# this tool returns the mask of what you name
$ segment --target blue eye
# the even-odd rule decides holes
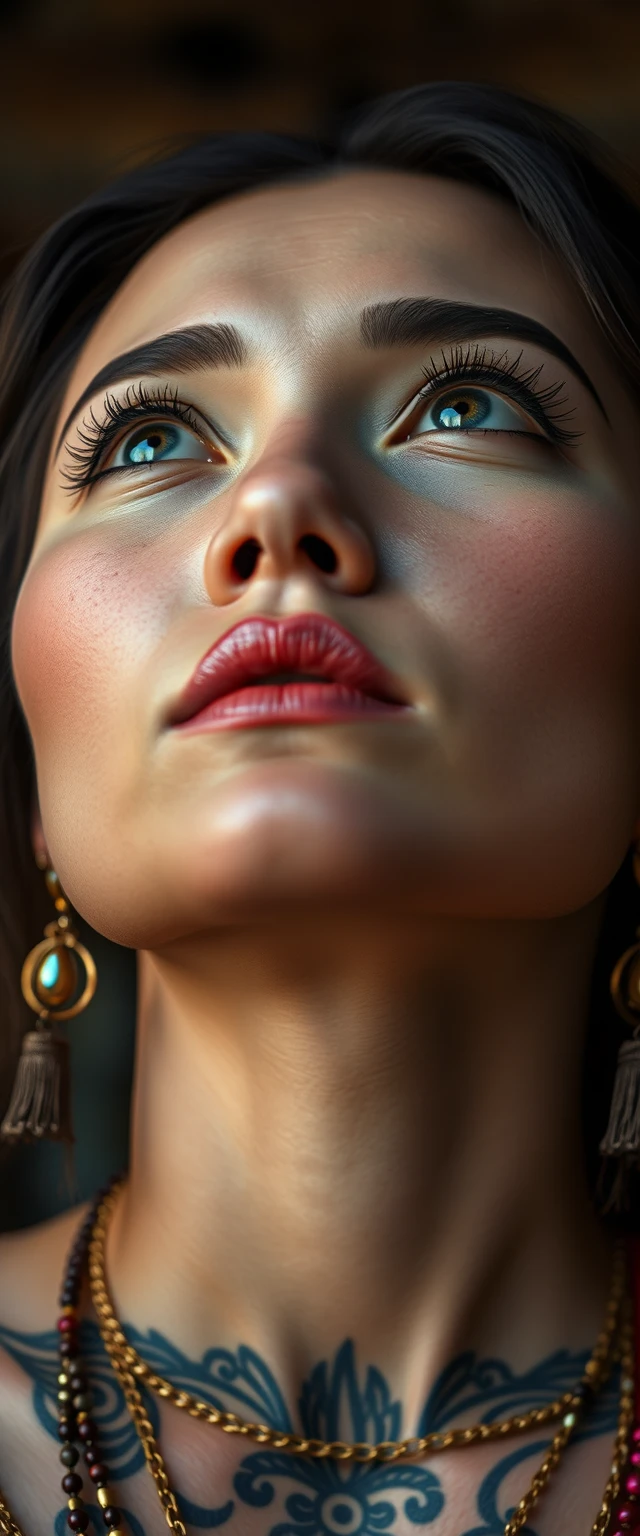
[[[168,460],[209,460],[211,455],[205,444],[200,441],[192,431],[176,423],[160,422],[146,425],[130,433],[120,444],[113,458],[112,467],[132,467]]]
[[[441,394],[420,418],[416,430],[420,432],[469,431],[478,428],[488,430],[531,431],[533,426],[524,422],[522,415],[516,408],[492,393],[482,389],[459,386]]]

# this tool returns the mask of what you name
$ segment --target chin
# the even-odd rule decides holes
[[[94,845],[92,863],[83,865],[78,910],[94,928],[117,943],[147,949],[218,926],[265,919],[279,906],[373,899],[388,903],[393,876],[406,877],[408,859],[416,872],[422,860],[417,845],[417,812],[408,816],[407,797],[398,783],[361,767],[304,761],[270,760],[230,774],[206,795],[199,792],[169,811],[165,801],[139,814],[133,835],[117,838],[115,817],[109,852]]]
[[[192,841],[191,855],[184,867],[185,883],[196,884],[202,901],[231,916],[282,902],[361,896],[379,889],[382,895],[390,873],[389,857],[407,843],[400,796],[373,773],[356,768],[320,763],[283,761],[257,765],[222,786]]]

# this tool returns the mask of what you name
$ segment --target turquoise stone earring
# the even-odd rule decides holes
[[[22,969],[21,984],[24,998],[38,1016],[36,1028],[25,1033],[10,1103],[0,1129],[0,1134],[5,1140],[31,1141],[43,1138],[73,1142],[70,1102],[69,1042],[54,1031],[55,1021],[74,1017],[88,1005],[96,990],[97,972],[93,957],[79,939],[71,919],[69,905],[54,869],[45,867],[45,881],[56,910],[56,919],[45,926],[45,938],[28,953]]]

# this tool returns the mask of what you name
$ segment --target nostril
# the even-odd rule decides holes
[[[299,548],[303,549],[318,568],[327,573],[334,573],[338,564],[335,552],[331,545],[324,539],[314,534],[303,535],[299,542]]]
[[[261,546],[257,539],[251,537],[243,542],[235,552],[232,559],[232,567],[237,576],[243,581],[247,580],[253,575],[261,550]]]

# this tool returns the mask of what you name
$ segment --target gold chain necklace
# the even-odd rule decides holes
[[[225,1432],[249,1435],[261,1442],[311,1456],[332,1456],[339,1460],[390,1461],[520,1433],[562,1416],[562,1423],[528,1489],[505,1526],[503,1536],[517,1536],[543,1491],[585,1409],[604,1384],[616,1359],[622,1362],[618,1419],[611,1470],[590,1536],[605,1536],[629,1451],[634,1405],[635,1347],[625,1248],[621,1241],[616,1246],[611,1290],[603,1327],[578,1387],[546,1407],[490,1425],[478,1425],[433,1436],[369,1445],[317,1441],[282,1434],[268,1426],[251,1424],[191,1397],[156,1375],[129,1345],[109,1296],[104,1264],[104,1248],[108,1222],[122,1179],[101,1190],[75,1242],[62,1288],[62,1312],[59,1320],[61,1368],[58,1378],[59,1428],[63,1446],[59,1456],[66,1470],[62,1486],[68,1494],[68,1523],[74,1531],[85,1532],[90,1519],[80,1494],[83,1479],[72,1470],[79,1458],[74,1441],[81,1445],[109,1536],[122,1536],[119,1514],[107,1485],[108,1471],[99,1452],[98,1427],[90,1417],[91,1398],[77,1351],[78,1302],[82,1271],[88,1249],[90,1286],[103,1341],[139,1437],[167,1523],[176,1536],[187,1534],[138,1386],[138,1380],[189,1413],[221,1427]],[[4,1536],[24,1536],[0,1491],[0,1530]],[[632,1513],[640,1515],[640,1476],[630,1475],[625,1486]],[[634,1441],[640,1441],[640,1430],[635,1430]]]
[[[154,1480],[167,1523],[176,1536],[187,1536],[186,1528],[180,1517],[176,1498],[170,1486],[166,1467],[140,1394],[132,1368],[126,1364],[118,1345],[107,1333],[103,1339],[143,1447],[146,1460]],[[591,1536],[605,1536],[614,1502],[620,1490],[621,1474],[628,1455],[629,1436],[633,1419],[634,1381],[632,1373],[634,1368],[633,1332],[629,1321],[623,1324],[620,1354],[622,1361],[622,1382],[613,1460],[598,1515],[592,1527]],[[528,1489],[504,1528],[503,1536],[516,1536],[525,1524],[546,1485],[578,1423],[579,1415],[575,1410],[566,1415]],[[472,1443],[468,1441],[455,1441],[457,1445]]]
[[[570,1439],[587,1404],[604,1385],[616,1357],[622,1364],[619,1409],[612,1465],[591,1536],[604,1536],[620,1488],[621,1472],[628,1455],[629,1439],[633,1419],[635,1360],[631,1307],[628,1294],[627,1258],[623,1242],[616,1244],[611,1290],[602,1330],[578,1387],[544,1409],[538,1409],[489,1425],[476,1425],[435,1435],[370,1445],[363,1443],[327,1442],[285,1433],[218,1409],[177,1388],[153,1371],[128,1341],[113,1306],[106,1275],[105,1248],[109,1219],[118,1196],[118,1186],[112,1187],[98,1208],[89,1246],[89,1272],[91,1292],[103,1342],[121,1386],[154,1479],[167,1523],[177,1536],[187,1536],[174,1493],[170,1487],[166,1468],[139,1390],[138,1381],[183,1410],[230,1433],[237,1433],[277,1448],[312,1457],[330,1457],[342,1461],[392,1461],[525,1432],[562,1415],[562,1423],[530,1485],[504,1529],[504,1536],[516,1536],[528,1519]]]
[[[607,1376],[625,1286],[626,1260],[624,1248],[618,1247],[615,1252],[611,1291],[607,1306],[604,1325],[582,1378],[574,1389],[566,1392],[551,1404],[489,1424],[480,1424],[398,1441],[384,1441],[375,1445],[366,1443],[328,1442],[281,1431],[263,1424],[244,1420],[234,1413],[221,1410],[174,1386],[150,1367],[127,1340],[114,1308],[107,1281],[105,1249],[109,1221],[119,1193],[119,1186],[115,1186],[103,1202],[94,1225],[89,1254],[89,1273],[92,1299],[103,1340],[113,1364],[116,1358],[135,1379],[178,1408],[231,1434],[239,1434],[273,1448],[311,1457],[363,1462],[378,1460],[389,1462],[501,1438],[541,1427],[582,1409],[586,1395],[599,1391]]]

